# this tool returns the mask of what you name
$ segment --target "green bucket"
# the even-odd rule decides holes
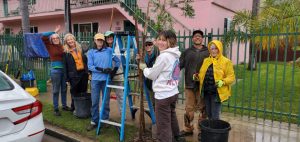
[[[47,92],[47,81],[45,80],[37,80],[37,87],[40,93],[45,92]]]

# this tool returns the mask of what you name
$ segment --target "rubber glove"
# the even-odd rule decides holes
[[[114,68],[110,74],[111,80],[113,79],[117,72],[118,68],[119,67],[114,67]]]
[[[140,64],[139,62],[139,66],[141,70],[143,70],[148,67],[147,66],[145,63],[141,62]]]
[[[193,76],[193,81],[199,81],[199,75],[198,77],[199,74],[198,73],[194,73]]]
[[[216,86],[219,88],[223,86],[224,84],[225,86],[225,82],[221,80],[217,80],[216,82]]]
[[[112,70],[111,68],[106,68],[96,67],[95,69],[102,72],[102,73],[109,74],[113,71]]]

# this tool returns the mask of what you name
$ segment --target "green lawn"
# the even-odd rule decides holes
[[[239,114],[263,118],[273,120],[289,122],[294,123],[300,123],[299,116],[300,112],[300,108],[299,104],[300,100],[300,67],[293,68],[292,64],[288,64],[278,63],[277,65],[274,63],[262,63],[257,65],[257,70],[253,71],[246,70],[247,66],[243,64],[241,65],[235,66],[235,73],[238,80],[236,84],[232,86],[232,95],[229,101],[224,103],[224,106],[228,106],[228,104],[233,107],[223,107],[223,111],[233,112]]]
[[[48,122],[53,125],[55,125],[73,132],[76,132],[82,135],[95,139],[95,137],[98,141],[109,142],[114,142],[119,141],[119,136],[115,128],[111,126],[112,127],[102,129],[101,133],[98,137],[96,134],[96,130],[88,132],[86,129],[87,125],[90,123],[90,119],[78,119],[69,112],[61,111],[62,115],[63,116],[58,117],[54,116],[53,113],[53,108],[51,104],[43,102],[43,114],[44,120]],[[125,130],[125,141],[128,141],[133,139],[137,131],[138,131],[136,127],[130,125],[126,125]]]

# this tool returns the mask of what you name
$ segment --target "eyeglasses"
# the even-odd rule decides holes
[[[59,37],[54,37],[51,39],[59,39]]]
[[[154,44],[145,44],[145,46],[152,46]]]

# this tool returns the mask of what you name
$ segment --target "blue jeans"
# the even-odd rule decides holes
[[[63,107],[67,106],[66,102],[67,102],[66,94],[67,90],[66,82],[64,76],[63,69],[51,69],[51,75],[52,87],[53,101],[54,109],[57,110],[59,105],[58,104],[59,98],[59,94],[61,94],[61,102]]]
[[[207,114],[209,119],[218,120],[220,119],[221,104],[222,103],[218,101],[217,96],[218,98],[217,94],[204,94],[204,98],[206,109]]]
[[[92,111],[91,109],[92,115],[92,122],[98,124],[99,118],[99,107],[100,95],[100,91],[102,91],[102,100],[103,100],[105,85],[106,81],[91,80],[91,86],[92,104]],[[102,120],[106,120],[109,119],[110,107],[109,108],[110,98],[108,93],[105,104],[104,111],[102,118]],[[106,91],[109,92],[109,90]]]

